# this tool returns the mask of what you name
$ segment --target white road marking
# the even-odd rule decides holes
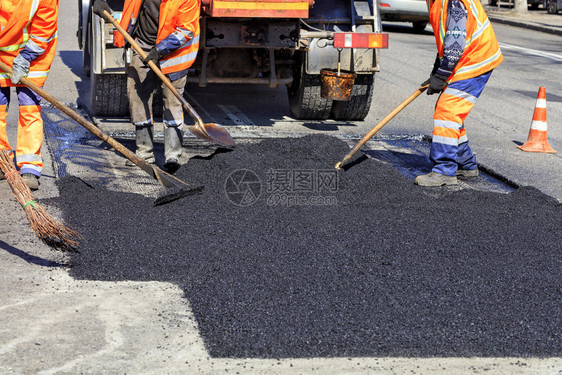
[[[235,125],[256,126],[240,109],[233,105],[217,105],[230,119]]]
[[[537,50],[521,47],[505,43],[499,43],[501,49],[508,50],[513,50],[522,52],[531,55],[543,57],[551,59],[555,61],[561,61],[562,63],[562,55],[555,54]]]

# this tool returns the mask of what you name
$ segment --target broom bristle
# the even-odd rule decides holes
[[[0,168],[4,174],[18,202],[23,208],[31,228],[38,238],[50,247],[63,251],[76,252],[79,246],[80,234],[62,222],[55,219],[40,205],[34,199],[31,191],[17,171],[11,158],[6,150],[0,148]]]

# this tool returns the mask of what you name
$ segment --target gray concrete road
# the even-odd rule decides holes
[[[34,237],[6,182],[0,182],[0,208],[4,214],[0,222],[0,374],[211,374],[226,373],[255,374],[392,374],[414,373],[561,374],[562,358],[323,358],[275,360],[212,358],[208,355],[187,301],[176,286],[166,283],[76,281],[68,275],[65,256],[49,249]],[[543,82],[547,85],[549,119],[552,146],[562,151],[561,132],[555,129],[561,115],[562,90],[553,73],[561,63],[516,50],[506,51],[506,63],[497,73],[471,117],[470,134],[481,161],[518,182],[532,184],[560,198],[560,156],[525,154],[515,149],[514,141],[524,141],[530,124],[537,86]],[[253,94],[242,88],[233,88],[229,96],[218,101],[218,89],[192,91],[196,103],[201,103],[202,115],[229,126],[233,133],[258,136],[311,132],[363,134],[423,81],[433,59],[432,35],[419,36],[394,28],[391,37],[392,50],[383,53],[383,69],[377,83],[377,96],[372,113],[365,123],[300,123],[287,118],[285,91],[256,88]],[[75,37],[77,8],[75,1],[62,0],[58,51],[46,89],[66,103],[87,102],[88,86],[80,69],[81,60]],[[423,97],[386,127],[383,133],[429,134],[432,99]],[[40,201],[58,194],[54,181],[58,172],[49,152],[45,150],[45,168],[41,188],[35,195]],[[53,111],[45,111],[45,120],[79,133],[82,129]],[[499,31],[500,39],[511,44],[515,28]],[[113,121],[101,123],[104,128],[122,131],[126,125]],[[99,165],[106,165],[107,153],[99,152]],[[252,105],[248,107],[246,95],[254,95]],[[8,120],[14,125],[15,115],[13,109]],[[521,57],[530,57],[532,62],[521,61]],[[58,213],[51,207],[47,207],[55,217]],[[542,50],[543,46],[532,46],[534,50]]]

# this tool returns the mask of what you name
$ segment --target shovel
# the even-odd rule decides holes
[[[144,159],[140,158],[134,153],[113,138],[106,134],[93,124],[76,112],[35,84],[27,78],[23,77],[20,82],[28,87],[85,128],[100,139],[108,144],[136,165],[158,181],[163,188],[168,189],[155,200],[154,205],[160,205],[198,192],[202,190],[202,186],[194,187],[167,173],[156,166],[147,163]],[[0,61],[0,68],[11,76],[13,69]]]
[[[429,87],[429,83],[425,85],[420,87],[412,94],[399,105],[390,113],[386,116],[376,125],[364,136],[357,143],[349,153],[344,157],[342,161],[338,162],[335,166],[336,169],[339,169],[352,158],[355,153],[371,138],[385,125],[403,109],[415,99]]]
[[[234,146],[235,143],[233,139],[225,128],[218,124],[212,123],[203,123],[201,118],[192,107],[178,92],[173,86],[171,82],[162,72],[153,61],[148,61],[149,66],[179,100],[184,108],[195,121],[195,125],[188,126],[189,131],[199,138],[205,140],[224,146],[229,147]],[[104,10],[104,14],[113,25],[124,37],[131,45],[136,52],[140,55],[142,59],[145,59],[147,55],[134,40],[111,15],[110,13]]]

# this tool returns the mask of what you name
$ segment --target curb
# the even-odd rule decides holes
[[[488,13],[488,17],[491,21],[499,23],[506,24],[512,26],[520,27],[551,34],[562,35],[562,29],[558,29],[553,27],[545,26],[533,23],[511,19],[501,16],[495,15],[492,13]]]

